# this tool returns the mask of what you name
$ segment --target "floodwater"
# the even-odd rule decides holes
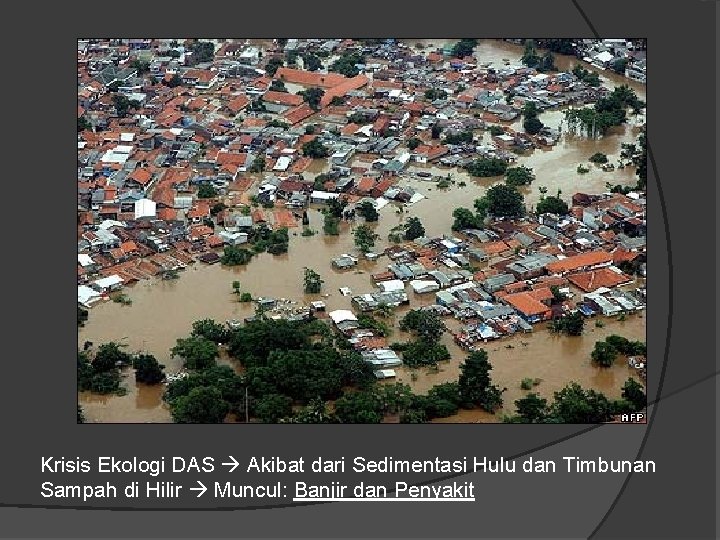
[[[238,279],[242,290],[258,296],[292,299],[302,305],[321,298],[329,310],[350,308],[350,298],[340,294],[339,287],[348,287],[356,294],[375,290],[369,274],[384,270],[388,260],[362,261],[354,270],[336,271],[331,266],[331,258],[354,250],[351,223],[342,223],[340,237],[325,236],[322,232],[323,215],[315,207],[308,210],[310,226],[318,234],[303,238],[300,227],[292,229],[289,253],[277,257],[266,253],[255,256],[247,266],[231,268],[197,262],[181,272],[178,280],[155,279],[138,282],[125,290],[133,305],[106,302],[92,307],[85,327],[79,329],[77,343],[117,341],[130,352],[145,351],[156,356],[169,373],[181,369],[181,360],[169,356],[176,339],[188,336],[193,321],[209,317],[220,322],[252,316],[255,306],[238,302],[231,285]],[[607,320],[604,328],[596,328],[591,321],[586,327],[586,335],[576,338],[555,336],[538,325],[533,333],[488,344],[494,384],[509,388],[503,397],[511,413],[514,401],[524,394],[519,385],[524,377],[543,379],[534,391],[551,398],[553,393],[572,380],[616,398],[630,371],[621,363],[607,370],[590,365],[589,355],[596,341],[612,333],[645,341],[645,319],[635,316],[623,322]],[[547,187],[549,195],[561,190],[563,199],[578,191],[597,192],[605,190],[605,183],[631,185],[637,181],[632,167],[605,173],[586,161],[594,152],[608,153],[611,162],[616,162],[622,142],[635,142],[638,128],[626,125],[595,141],[566,134],[557,146],[518,156],[518,164],[534,168],[536,179],[531,186],[522,189],[529,205],[537,203],[540,185]],[[379,223],[372,224],[379,236],[377,250],[385,249],[389,232],[409,215],[419,217],[429,235],[449,234],[453,209],[460,206],[472,208],[472,202],[502,178],[474,179],[462,170],[414,164],[407,171],[427,171],[443,176],[450,174],[454,185],[440,191],[434,183],[405,175],[399,184],[413,186],[427,197],[400,213],[393,204],[381,209]],[[164,387],[135,384],[131,370],[125,371],[126,396],[99,396],[84,392],[79,396],[88,422],[171,422],[169,413],[161,398]],[[443,339],[454,358],[440,365],[439,370],[400,368],[397,378],[422,393],[437,383],[456,380],[464,354],[447,334]],[[517,64],[523,48],[495,40],[481,40],[475,52],[481,62],[491,61],[501,65],[505,58]],[[314,268],[325,281],[321,295],[303,294],[303,267]],[[477,411],[464,411],[446,421],[460,422],[495,421],[499,418]],[[541,120],[555,128],[563,118],[560,111],[543,112]],[[327,160],[315,160],[304,176],[308,178],[327,170]],[[411,307],[432,303],[433,295],[411,295]],[[557,56],[555,61],[562,70],[572,66],[576,59]],[[580,176],[575,170],[581,162],[591,167],[591,172]],[[390,341],[408,339],[397,328]],[[456,40],[420,40],[438,46]],[[237,364],[223,355],[219,361],[239,369]],[[360,155],[352,165],[371,166]],[[392,321],[395,327],[406,308],[399,310]],[[631,83],[644,100],[642,85]],[[602,78],[624,79],[602,71]],[[414,45],[418,40],[406,40]]]

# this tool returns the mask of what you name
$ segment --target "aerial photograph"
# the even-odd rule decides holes
[[[77,415],[78,423],[623,423],[646,409],[646,39],[628,37],[615,39],[486,39],[212,38],[78,39],[77,44],[77,280],[78,306]]]

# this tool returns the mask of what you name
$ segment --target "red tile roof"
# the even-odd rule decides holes
[[[282,105],[293,106],[293,107],[301,105],[304,101],[302,96],[288,93],[286,92],[271,91],[267,91],[262,97],[263,101],[280,104]]]
[[[549,263],[546,267],[550,273],[563,273],[590,266],[612,262],[613,258],[611,254],[603,251],[593,251],[573,256],[557,261]]]

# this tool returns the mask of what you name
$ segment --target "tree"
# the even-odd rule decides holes
[[[225,326],[209,318],[200,320],[194,321],[192,325],[192,336],[201,337],[218,344],[223,343],[228,339],[228,332]]]
[[[211,387],[198,387],[191,390],[187,395],[178,397],[169,404],[174,423],[222,423],[230,409],[229,404],[222,398],[222,394],[217,388]]]
[[[411,137],[407,142],[407,146],[411,151],[416,149],[417,147],[421,145],[422,141],[416,137]]]
[[[458,58],[464,58],[473,54],[474,49],[477,45],[477,39],[462,39],[454,45],[452,49],[452,55]]]
[[[324,144],[317,137],[312,140],[304,143],[302,148],[304,156],[312,158],[323,158],[328,157],[330,153],[328,148],[324,146]]]
[[[87,321],[89,312],[78,304],[77,309],[77,321],[78,327],[83,327],[85,322]]]
[[[375,246],[375,242],[379,237],[371,228],[363,224],[355,228],[354,237],[355,246],[364,253],[370,251],[371,248]]]
[[[135,375],[135,381],[151,385],[158,384],[164,380],[165,376],[163,370],[165,366],[159,363],[154,356],[147,354],[141,354],[133,359],[133,368],[136,370]]]
[[[367,222],[374,222],[378,221],[379,217],[379,213],[377,211],[373,202],[366,200],[361,203],[357,208],[357,213],[363,217]]]
[[[184,339],[178,339],[175,346],[170,350],[173,357],[178,356],[183,358],[185,367],[189,369],[200,370],[215,366],[216,359],[219,354],[218,346],[212,341],[202,336],[191,336]]]
[[[421,237],[425,236],[426,231],[419,218],[415,217],[410,217],[407,221],[405,226],[404,239],[411,241]]]
[[[289,417],[292,413],[292,400],[287,396],[276,394],[272,394],[261,397],[254,405],[254,416],[258,417],[263,423],[277,423],[281,418]]]
[[[459,231],[468,229],[481,228],[482,226],[482,221],[470,210],[466,208],[457,208],[453,211],[452,215],[455,219],[451,227],[455,231]]]
[[[402,352],[404,365],[405,364],[411,367],[424,366],[434,366],[441,361],[449,360],[451,356],[445,345],[441,343],[427,341],[422,339],[408,343]]]
[[[465,166],[465,167],[472,176],[481,177],[487,177],[500,176],[506,173],[508,165],[505,160],[497,158],[479,158]]]
[[[502,395],[504,391],[491,383],[490,372],[492,368],[485,350],[481,349],[470,353],[466,358],[465,362],[459,367],[461,371],[458,381],[461,403],[468,407],[480,406],[488,412],[493,412],[502,406]]]
[[[604,341],[597,341],[591,354],[591,358],[594,362],[603,367],[610,367],[617,357],[618,353],[616,349],[611,344]]]
[[[331,235],[335,236],[339,235],[339,226],[340,220],[336,217],[329,213],[326,213],[324,216],[323,230],[326,235]]]
[[[348,203],[347,199],[337,197],[339,198],[329,199],[328,204],[327,210],[330,215],[337,218],[341,218]]]
[[[265,67],[265,71],[267,72],[268,76],[273,77],[279,68],[285,64],[281,58],[273,57],[267,63]]]
[[[239,301],[243,303],[247,303],[252,301],[252,297],[251,293],[247,292],[243,292],[240,296]]]
[[[216,188],[209,184],[203,184],[199,186],[197,194],[199,199],[211,199],[217,197],[218,194]]]
[[[617,73],[621,75],[625,75],[625,73],[628,61],[624,58],[614,60],[611,64],[611,69]]]
[[[334,416],[328,412],[326,402],[320,399],[314,399],[305,407],[296,413],[292,418],[288,419],[288,423],[309,424],[321,424],[334,423],[336,420]]]
[[[266,161],[264,157],[260,155],[255,157],[250,168],[250,172],[257,173],[261,173],[265,170],[266,166]]]
[[[125,95],[117,93],[113,95],[112,100],[118,117],[123,118],[126,116],[130,108],[130,104],[129,100]]]
[[[353,77],[359,74],[357,66],[363,64],[365,60],[363,55],[361,53],[353,52],[347,52],[329,66],[329,71],[340,73],[348,77]]]
[[[538,71],[553,71],[557,69],[554,63],[554,57],[551,52],[547,51],[542,57],[540,62],[538,66]]]
[[[303,56],[304,66],[308,71],[316,71],[322,68],[322,62],[319,57],[312,53],[309,53]]]
[[[431,138],[433,139],[437,139],[439,138],[442,131],[442,128],[437,124],[433,124],[431,127]]]
[[[407,332],[414,332],[418,338],[426,343],[433,343],[439,341],[443,334],[447,329],[442,319],[435,312],[415,309],[408,312],[400,321],[400,330]]]
[[[503,184],[499,184],[489,188],[483,200],[487,206],[487,211],[489,215],[496,217],[516,218],[521,217],[525,214],[524,200],[522,194],[514,187]]]
[[[183,84],[182,79],[179,75],[179,74],[176,73],[172,75],[170,79],[166,81],[167,80],[163,79],[164,84],[170,88],[174,88],[182,85]]]
[[[544,421],[547,415],[548,409],[547,404],[547,400],[534,393],[531,393],[524,397],[515,401],[516,411],[522,420],[527,423],[540,423]]]
[[[632,405],[634,411],[641,411],[645,409],[647,405],[647,398],[642,385],[630,377],[623,386],[622,391],[622,397]]]
[[[594,154],[589,158],[589,161],[593,163],[600,164],[607,163],[608,159],[607,155],[603,153],[598,152]]]
[[[550,290],[553,296],[550,302],[554,305],[562,304],[565,300],[565,295],[562,293],[557,285],[550,286]]]
[[[505,130],[500,126],[492,125],[489,129],[491,136],[499,136],[504,134]]]
[[[531,135],[534,135],[538,133],[543,129],[544,125],[536,116],[534,117],[526,118],[523,123],[523,127],[526,132]]]
[[[562,331],[571,336],[581,336],[584,328],[584,318],[579,311],[575,311],[575,312],[555,321],[555,329],[558,331]]]
[[[529,184],[534,180],[533,170],[524,166],[508,168],[505,173],[505,181],[508,185],[517,187]]]
[[[92,128],[92,124],[84,117],[86,116],[80,116],[77,120],[77,132],[79,133],[83,131],[88,130]]]
[[[383,411],[382,402],[379,396],[373,392],[365,391],[361,392],[350,392],[345,394],[335,402],[335,413],[341,423],[380,423],[383,418]]]
[[[221,263],[224,265],[231,266],[244,265],[251,261],[252,256],[252,252],[244,248],[240,248],[236,246],[225,246],[223,254],[221,258]]]
[[[228,206],[221,202],[217,202],[215,203],[214,203],[210,210],[211,216],[216,216],[228,207]]]
[[[132,362],[131,356],[127,353],[121,350],[119,345],[114,342],[110,342],[100,345],[92,363],[92,368],[95,373],[113,371],[120,367],[130,365]]]
[[[541,57],[537,53],[537,51],[534,40],[525,40],[523,56],[522,54],[521,61],[525,66],[531,68],[537,68],[542,62]]]
[[[544,197],[537,203],[536,212],[538,215],[548,213],[554,214],[562,216],[567,215],[569,211],[569,207],[563,200],[558,197],[552,196]]]
[[[303,91],[297,93],[300,95],[302,95],[305,100],[313,110],[317,111],[320,107],[320,103],[323,95],[324,95],[324,90],[317,87],[313,87]]]
[[[215,47],[213,43],[209,42],[196,41],[189,47],[193,54],[193,59],[194,63],[203,63],[212,61],[214,57]]]
[[[573,382],[554,394],[554,401],[550,408],[546,422],[561,423],[598,423],[608,421],[612,419],[613,410],[612,405],[604,395],[593,390],[585,390],[578,384]]]
[[[426,90],[424,94],[425,98],[430,101],[441,100],[445,99],[447,96],[447,92],[441,89],[431,88]]]
[[[307,294],[315,294],[319,293],[324,282],[319,274],[313,270],[309,268],[304,268],[304,292]]]

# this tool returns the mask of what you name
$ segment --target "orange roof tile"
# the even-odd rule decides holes
[[[573,256],[557,261],[549,263],[546,267],[550,273],[561,273],[575,270],[590,266],[612,262],[613,258],[611,254],[604,251],[593,251]]]
[[[591,292],[599,288],[604,287],[611,288],[631,281],[630,277],[623,273],[618,273],[608,268],[603,268],[593,271],[574,274],[568,277],[568,280],[585,292]]]

